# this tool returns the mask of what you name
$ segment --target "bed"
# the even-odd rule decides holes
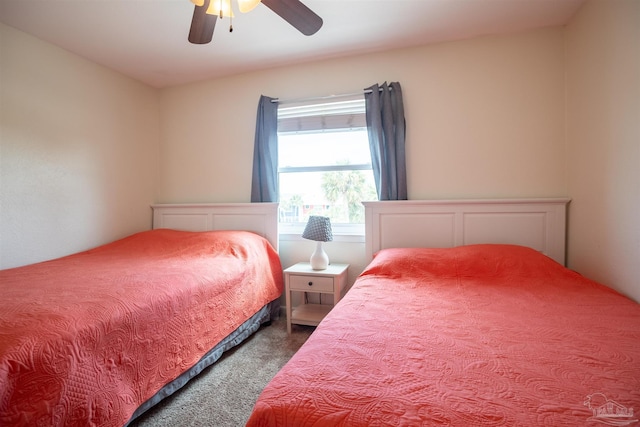
[[[76,425],[123,426],[181,387],[191,378],[218,359],[224,351],[240,343],[277,313],[283,285],[281,266],[277,251],[277,204],[246,204],[154,205],[153,230],[143,231],[97,248],[46,262],[0,271],[0,425],[72,426]]]
[[[246,426],[547,426],[630,425],[638,422],[640,403],[640,304],[563,266],[566,199],[540,199],[532,200],[396,202],[375,202],[366,204],[367,251],[374,258],[338,305],[325,317],[308,340],[264,389]]]

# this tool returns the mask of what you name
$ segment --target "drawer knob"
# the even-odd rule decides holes
[[[312,286],[313,284],[312,280],[311,282],[310,280],[308,283],[308,286]]]

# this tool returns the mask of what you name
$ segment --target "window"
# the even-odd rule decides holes
[[[310,215],[321,215],[330,217],[334,234],[364,234],[364,208],[361,201],[377,199],[372,170],[365,116],[365,106],[363,95],[349,99],[334,100],[310,105],[281,105],[278,110],[278,163],[280,206],[280,233],[301,234]]]

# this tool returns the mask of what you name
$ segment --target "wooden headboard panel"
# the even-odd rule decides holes
[[[367,259],[372,259],[374,253],[383,248],[398,247],[451,247],[470,244],[489,243],[516,244],[530,247],[543,253],[564,265],[565,261],[566,227],[566,207],[570,199],[566,198],[554,198],[550,199],[521,199],[389,201],[365,202],[365,247]]]
[[[155,204],[151,206],[153,210],[153,228],[167,228],[188,231],[240,230],[252,231],[264,237],[278,250],[278,203],[212,203],[208,204]]]

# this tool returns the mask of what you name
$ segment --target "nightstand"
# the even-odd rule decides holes
[[[292,324],[316,326],[341,298],[346,286],[348,264],[331,264],[324,270],[312,270],[308,262],[296,264],[284,270],[287,326],[287,330],[290,335]],[[334,305],[306,303],[303,297],[303,302],[294,307],[292,301],[293,293],[315,293],[321,295],[331,295]]]

